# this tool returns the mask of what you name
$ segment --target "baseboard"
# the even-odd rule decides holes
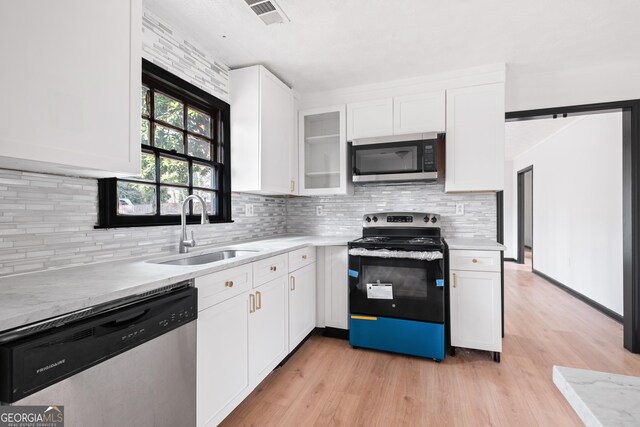
[[[321,335],[325,337],[335,338],[339,339],[348,340],[349,338],[349,331],[343,329],[330,327],[320,328],[316,327],[313,333],[317,335]]]
[[[558,281],[535,269],[532,269],[533,273],[544,279],[550,283],[592,307],[606,315],[616,321],[622,324],[623,322],[623,316],[622,316],[608,308],[593,300],[565,285]]]
[[[517,262],[517,259],[513,258],[504,258],[504,261],[507,262]]]

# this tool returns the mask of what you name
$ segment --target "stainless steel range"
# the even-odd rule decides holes
[[[355,347],[363,347],[427,357],[440,361],[445,357],[445,274],[444,263],[445,251],[440,229],[440,215],[418,212],[389,212],[367,214],[363,218],[363,237],[349,243],[349,282],[350,344]]]

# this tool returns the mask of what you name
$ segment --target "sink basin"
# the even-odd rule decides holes
[[[187,257],[178,259],[161,262],[158,264],[173,265],[181,265],[185,266],[192,265],[198,265],[211,263],[240,256],[258,252],[255,250],[221,250],[215,252]]]

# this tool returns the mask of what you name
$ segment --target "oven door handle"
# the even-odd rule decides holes
[[[377,249],[373,250],[362,248],[351,248],[348,253],[352,256],[360,256],[380,258],[410,259],[431,261],[440,260],[444,258],[442,251],[435,250],[433,251],[403,251],[383,249]]]

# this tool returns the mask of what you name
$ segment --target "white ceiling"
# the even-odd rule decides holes
[[[292,22],[267,26],[253,13],[243,0],[145,0],[145,6],[190,36],[206,50],[233,68],[262,63],[297,91],[308,92],[399,79],[503,62],[507,62],[518,73],[542,72],[590,66],[611,62],[621,62],[640,57],[637,41],[640,37],[640,0],[486,0],[482,1],[466,0],[277,0]]]
[[[572,117],[552,119],[542,119],[507,122],[505,125],[505,160],[511,160],[542,142],[551,136],[558,133],[570,125],[589,116],[579,116],[577,117]]]

